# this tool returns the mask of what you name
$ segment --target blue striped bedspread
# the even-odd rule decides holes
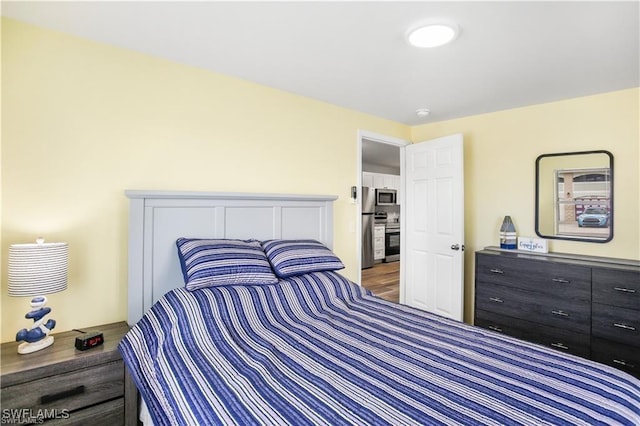
[[[216,287],[190,291],[180,288],[171,291],[155,304],[124,338],[119,348],[156,425],[206,425],[211,424],[274,425],[640,425],[640,381],[618,370],[586,360],[383,300],[333,272],[319,272],[290,278],[273,285]]]

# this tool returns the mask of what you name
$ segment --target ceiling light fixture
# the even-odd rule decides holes
[[[416,115],[421,118],[428,117],[426,116],[430,115],[430,110],[426,108],[420,108],[416,110]]]
[[[423,48],[429,48],[441,46],[451,42],[457,37],[459,31],[457,26],[453,23],[432,23],[420,26],[410,30],[407,34],[407,39],[410,44],[416,47]]]

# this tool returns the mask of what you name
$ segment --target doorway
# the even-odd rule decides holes
[[[402,196],[404,189],[404,147],[410,143],[405,140],[360,130],[358,137],[358,186],[359,190],[358,205],[358,231],[359,267],[359,283],[381,298],[396,302],[401,302],[402,273],[402,254],[390,249],[387,257],[385,251],[386,247],[396,247],[402,232]],[[367,203],[365,208],[362,200],[376,198],[376,188],[387,194],[392,193],[396,194],[395,203]]]
[[[400,294],[400,261],[386,263],[376,263],[373,267],[362,270],[362,286],[370,291],[375,295],[386,300],[398,303]]]

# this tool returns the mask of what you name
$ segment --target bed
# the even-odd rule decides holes
[[[332,252],[332,204],[336,197],[128,191],[131,202],[130,216],[129,331],[119,348],[155,425],[193,424],[390,425],[441,424],[540,425],[640,424],[640,381],[613,368],[377,298],[340,274],[341,262]],[[237,270],[238,255],[247,264]]]

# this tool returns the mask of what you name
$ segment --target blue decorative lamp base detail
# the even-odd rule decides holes
[[[33,326],[28,330],[25,328],[20,330],[16,335],[16,341],[25,341],[18,346],[18,353],[22,354],[26,354],[38,351],[47,347],[53,344],[54,340],[53,336],[48,335],[55,326],[56,322],[52,319],[45,321],[44,317],[51,312],[51,308],[46,306],[47,298],[43,296],[36,296],[31,301],[32,310],[25,315],[25,318],[34,320]]]

